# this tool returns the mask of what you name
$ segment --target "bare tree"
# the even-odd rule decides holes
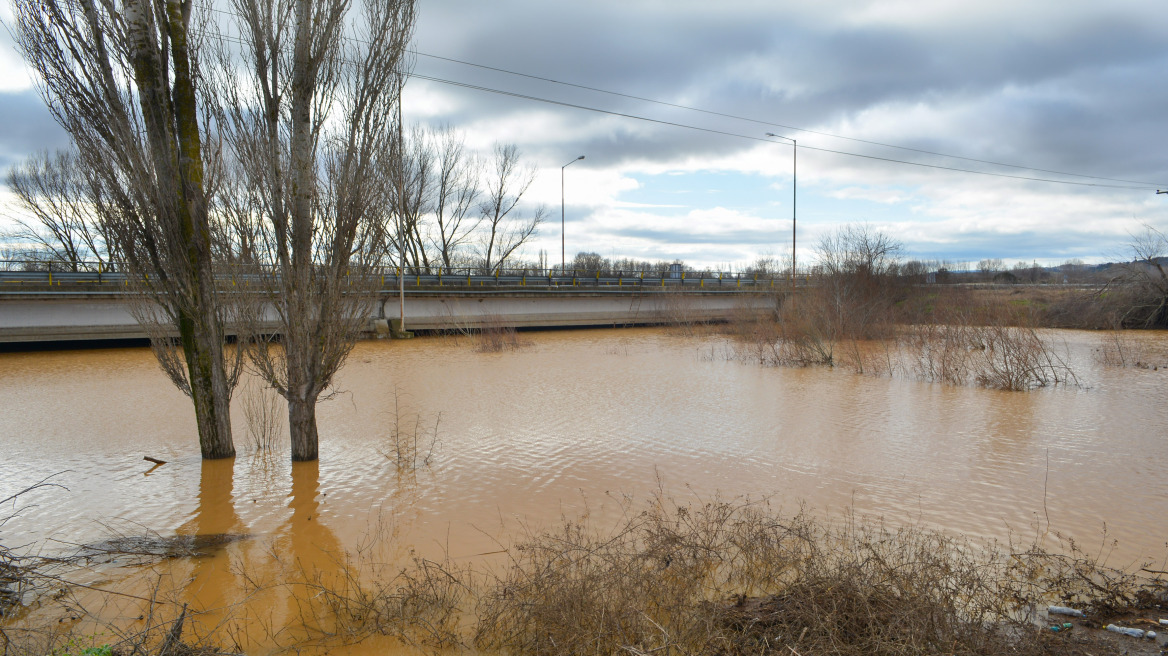
[[[225,130],[246,181],[237,212],[257,215],[259,276],[265,310],[270,311],[280,337],[279,346],[259,339],[250,359],[265,380],[288,401],[292,460],[316,460],[319,441],[315,412],[318,401],[329,396],[334,375],[344,363],[368,316],[372,287],[362,287],[365,274],[382,258],[385,238],[383,211],[393,200],[392,177],[381,174],[392,153],[400,124],[394,118],[400,101],[403,55],[414,25],[414,0],[367,0],[354,10],[348,0],[233,0],[244,35],[243,55],[249,75],[227,69],[217,88],[229,99]]]
[[[394,198],[390,205],[398,215],[394,221],[396,229],[392,234],[393,248],[404,254],[407,266],[420,270],[428,271],[430,266],[430,254],[427,249],[429,240],[422,232],[427,229],[427,220],[435,205],[436,184],[435,175],[436,154],[424,128],[415,125],[407,137],[400,132],[395,149],[396,156],[389,159],[386,163],[390,169],[388,175],[393,181]],[[403,130],[398,115],[398,129]]]
[[[14,0],[17,42],[27,62],[39,72],[40,92],[59,123],[69,132],[93,181],[90,203],[115,242],[125,264],[145,282],[140,289],[151,304],[135,313],[151,335],[165,373],[193,399],[203,458],[233,457],[229,410],[236,374],[224,351],[224,312],[214,283],[208,207],[214,169],[206,166],[215,149],[205,147],[206,108],[200,105],[198,30],[190,29],[196,6],[189,0]]]
[[[987,258],[978,261],[978,269],[984,279],[989,280],[993,279],[995,275],[1006,270],[1005,264],[1001,258]]]
[[[819,305],[831,334],[838,337],[866,338],[876,336],[890,321],[890,312],[894,299],[894,284],[899,262],[900,244],[888,235],[864,225],[846,225],[835,231],[822,236],[816,248],[821,283],[816,292],[822,295]]]
[[[479,225],[481,216],[476,220],[470,216],[481,193],[479,184],[480,166],[477,157],[466,154],[464,140],[450,128],[443,128],[434,133],[437,164],[433,212],[436,231],[431,239],[444,268],[451,269],[457,252]]]
[[[54,264],[75,272],[89,268],[109,268],[116,252],[116,245],[94,212],[91,200],[98,192],[93,174],[81,162],[79,154],[74,150],[61,150],[53,153],[44,152],[32,155],[22,164],[11,168],[7,176],[8,187],[16,196],[19,205],[31,218],[12,217],[16,227],[11,237],[32,246],[33,251]]]
[[[1130,244],[1132,261],[1119,267],[1119,273],[1113,277],[1101,291],[1100,296],[1119,306],[1117,323],[1122,326],[1139,328],[1168,327],[1168,269],[1164,268],[1168,256],[1168,236],[1150,225],[1144,225],[1143,231],[1132,236]]]
[[[484,192],[486,198],[480,205],[480,213],[484,232],[480,249],[482,268],[487,273],[494,273],[502,269],[507,259],[531,237],[546,215],[548,209],[541,204],[526,218],[521,216],[516,208],[534,180],[536,170],[532,167],[525,167],[520,164],[520,152],[518,146],[495,144]]]
[[[580,273],[586,275],[594,275],[599,272],[608,272],[611,268],[611,262],[599,254],[594,252],[578,252],[575,256],[570,265],[571,271]]]

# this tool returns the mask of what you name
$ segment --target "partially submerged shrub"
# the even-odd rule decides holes
[[[441,420],[441,413],[437,413],[433,418],[433,428],[428,427],[430,420],[423,418],[422,414],[415,412],[411,417],[402,413],[400,394],[395,388],[394,397],[393,420],[387,437],[386,449],[382,454],[394,463],[398,470],[410,470],[430,466],[440,442],[438,433]]]
[[[477,333],[477,350],[481,352],[498,352],[506,350],[516,350],[522,346],[517,329],[508,323],[500,315],[488,315],[483,318],[483,322]]]
[[[261,383],[253,377],[242,388],[241,403],[247,429],[248,439],[254,453],[261,454],[269,454],[278,448],[285,430],[284,418],[287,412],[287,407],[278,393],[272,388]]]
[[[792,517],[777,516],[762,504],[717,502],[679,507],[660,498],[649,510],[633,515],[613,531],[597,532],[585,523],[568,522],[556,531],[532,535],[510,551],[511,565],[481,598],[475,643],[479,648],[518,654],[674,653],[713,654],[1050,654],[1049,641],[1032,623],[1034,605],[1065,599],[1061,586],[1068,570],[1037,563],[1059,558],[1034,546],[1023,555],[984,546],[921,527],[894,528],[850,516],[834,524],[800,513]],[[1084,579],[1105,580],[1108,575],[1094,562],[1074,552],[1063,560]],[[1131,591],[1140,587],[1134,577],[1117,582]],[[1090,604],[1089,598],[1074,592],[1073,600]]]
[[[467,569],[420,558],[414,558],[410,566],[400,568],[376,561],[368,551],[358,550],[344,555],[337,570],[328,574],[315,570],[301,572],[302,580],[294,585],[303,585],[309,594],[294,595],[301,617],[308,617],[321,635],[308,638],[339,639],[346,643],[356,642],[373,635],[392,636],[406,645],[433,647],[454,647],[461,643],[461,624],[470,594],[469,582],[474,578]]]
[[[847,365],[859,373],[874,373],[892,376],[901,371],[920,380],[957,385],[973,384],[994,389],[1020,391],[1053,385],[1076,384],[1078,380],[1064,356],[1029,323],[1028,315],[1000,305],[986,305],[973,312],[950,306],[935,307],[928,315],[934,321],[908,324],[879,339],[863,339],[830,330],[832,324],[819,316],[818,305],[803,297],[781,307],[777,320],[770,324],[758,319],[747,329],[739,328],[733,331],[738,357],[773,366]]]
[[[299,558],[274,561],[276,578],[240,572],[256,588],[247,594],[256,599],[275,588],[289,593],[289,626],[262,625],[279,651],[328,650],[383,635],[417,648],[513,654],[665,654],[726,655],[767,654],[918,655],[1066,654],[1079,635],[1043,631],[1045,605],[1055,603],[1086,609],[1100,624],[1119,614],[1168,602],[1168,587],[1133,570],[1112,569],[1071,542],[1055,553],[1039,546],[983,545],[920,526],[894,527],[848,514],[835,521],[774,512],[766,503],[719,500],[682,505],[660,495],[640,513],[625,505],[622,521],[602,531],[583,518],[547,531],[529,533],[504,552],[508,565],[496,571],[412,557],[404,561],[387,557],[393,534],[380,533],[348,551],[331,553],[333,566],[321,568]],[[184,605],[146,600],[143,624],[131,631],[112,629],[112,639],[76,645],[110,645],[112,654],[211,654],[206,637],[183,629]],[[68,635],[46,633],[2,643],[6,654],[43,654],[68,643]],[[1115,653],[1092,647],[1093,655]],[[0,624],[0,641],[9,638]]]
[[[974,353],[973,366],[977,383],[982,386],[1001,390],[1022,391],[1044,386],[1077,382],[1074,374],[1063,358],[1041,338],[1033,328],[997,325],[977,328],[974,332],[974,338],[982,345]]]

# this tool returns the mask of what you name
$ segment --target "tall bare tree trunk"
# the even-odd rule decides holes
[[[149,0],[130,0],[126,7],[133,49],[131,54],[147,136],[162,192],[159,202],[171,217],[174,236],[171,257],[177,266],[177,281],[185,298],[174,298],[180,340],[187,366],[189,389],[195,408],[202,457],[209,459],[232,457],[236,454],[230,434],[230,388],[222,354],[223,334],[218,315],[211,262],[211,237],[207,213],[197,104],[191,71],[187,30],[190,10],[189,2],[167,0],[159,29],[164,30],[163,47],[169,42],[173,95],[168,88],[164,62],[166,53],[158,47]]]
[[[29,64],[40,73],[41,93],[60,124],[71,134],[86,170],[90,206],[112,238],[144,301],[132,310],[148,333],[163,370],[193,401],[203,458],[221,458],[235,455],[230,428],[230,396],[238,375],[238,357],[230,367],[223,347],[225,311],[219,301],[213,275],[209,192],[205,178],[196,65],[201,60],[189,38],[193,0],[14,0],[18,43]]]
[[[293,461],[310,461],[318,459],[318,449],[319,439],[315,412],[318,398],[314,397],[301,399],[291,395],[288,399],[292,457]]]
[[[368,274],[384,255],[385,227],[380,220],[391,198],[388,178],[379,175],[379,164],[391,154],[404,51],[414,24],[414,0],[364,0],[360,8],[353,8],[348,0],[234,0],[245,39],[244,57],[255,78],[245,79],[231,72],[216,81],[223,96],[232,98],[224,129],[246,181],[234,202],[237,215],[256,217],[258,279],[266,306],[275,316],[280,345],[262,339],[274,330],[257,315],[251,323],[256,342],[250,353],[253,365],[288,402],[292,460],[314,460],[319,456],[315,404],[331,395],[330,386],[366,322],[377,280]],[[363,34],[363,39],[348,39],[347,29]]]

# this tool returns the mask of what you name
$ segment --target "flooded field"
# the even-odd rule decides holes
[[[620,330],[525,333],[520,350],[483,354],[465,337],[361,342],[342,371],[336,398],[320,406],[320,463],[290,464],[282,439],[273,453],[258,452],[249,443],[242,405],[251,391],[237,393],[234,421],[239,455],[234,461],[200,462],[190,403],[164,378],[148,349],[0,353],[0,499],[49,476],[63,487],[43,488],[21,498],[21,514],[0,528],[4,545],[32,545],[46,553],[73,554],[80,546],[138,537],[138,559],[95,553],[79,582],[144,598],[163,591],[196,609],[226,609],[245,600],[264,637],[237,637],[239,644],[290,644],[298,637],[282,633],[308,602],[293,595],[248,597],[260,582],[290,568],[335,571],[345,551],[376,550],[381,564],[417,556],[461,565],[485,563],[520,534],[587,513],[594,525],[612,524],[659,492],[686,501],[743,496],[831,517],[850,509],[894,523],[919,523],[982,538],[1027,540],[1058,533],[1108,554],[1108,564],[1125,566],[1147,561],[1165,570],[1168,505],[1168,370],[1104,365],[1097,354],[1108,334],[1053,332],[1080,384],[1021,393],[858,375],[843,370],[771,368],[736,360],[730,342],[718,336],[682,337],[657,329]],[[1168,361],[1168,334],[1140,333],[1129,337],[1151,363]],[[419,451],[402,467],[391,434],[418,437]],[[157,560],[155,543],[181,549],[177,558]],[[346,653],[379,653],[386,645],[368,641]],[[237,611],[222,610],[200,619],[208,627]],[[173,542],[173,536],[231,536]],[[104,599],[112,616],[123,607]],[[155,468],[144,456],[168,461]]]

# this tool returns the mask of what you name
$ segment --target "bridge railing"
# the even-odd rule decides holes
[[[551,289],[610,288],[678,289],[703,290],[765,289],[780,287],[789,283],[789,278],[747,272],[654,270],[614,270],[513,268],[501,267],[488,270],[481,267],[378,267],[362,272],[351,273],[354,279],[374,280],[382,289],[391,290],[404,286],[411,289],[433,288],[485,288],[526,287]],[[75,270],[56,270],[42,262],[0,260],[0,290],[49,287],[53,291],[94,287],[109,289],[129,286],[133,279],[124,271],[110,270],[105,263],[84,263]],[[215,276],[226,286],[246,285],[268,277],[253,265],[220,266]]]

